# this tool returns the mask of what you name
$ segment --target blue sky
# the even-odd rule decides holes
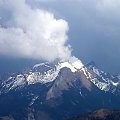
[[[70,53],[72,49],[72,55],[74,55],[86,63],[91,61],[95,61],[98,66],[104,70],[109,71],[115,73],[119,73],[120,69],[120,46],[119,48],[120,42],[120,33],[119,35],[120,29],[120,1],[118,0],[59,0],[61,1],[55,0],[27,0],[27,4],[31,5],[31,9],[38,9],[47,11],[53,14],[54,16],[52,19],[57,21],[57,25],[59,24],[57,20],[61,20],[61,18],[64,22],[61,27],[57,29],[58,31],[62,31],[62,35],[61,39],[59,41],[62,39],[62,41],[63,42],[58,42],[58,47],[54,46],[49,48],[52,49],[56,51],[58,51],[51,55],[48,51],[49,57],[46,53],[46,55],[36,54],[36,56],[37,60],[38,56],[42,56],[39,59],[45,59],[49,60],[47,59],[53,60],[62,56],[62,58],[66,58],[71,55],[70,54]],[[18,51],[18,56],[17,56],[13,51],[8,54],[3,54],[9,58],[11,58],[11,53],[18,61],[18,57],[19,55],[21,60],[21,58],[28,59],[32,59],[32,55],[28,55],[28,53],[24,54]],[[5,15],[7,15],[6,8],[7,7],[5,7],[0,14],[1,16],[6,18]],[[11,19],[12,23],[15,21],[17,16],[14,16],[16,17]],[[3,24],[4,23],[1,18],[1,24]],[[48,46],[44,46],[44,48],[48,48]],[[65,38],[67,35],[68,39]],[[56,31],[56,26],[54,27],[55,29]],[[63,53],[67,53],[68,54],[63,54]],[[59,37],[61,36],[57,36],[55,37]],[[17,6],[17,4],[14,5]],[[42,42],[39,43],[42,44]]]

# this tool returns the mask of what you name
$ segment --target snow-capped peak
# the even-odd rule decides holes
[[[59,69],[61,69],[65,67],[69,68],[72,72],[75,72],[77,70],[72,66],[73,65],[68,62],[64,62],[59,64]]]
[[[74,57],[71,57],[68,61],[59,63],[58,67],[59,65],[59,69],[66,67],[70,69],[72,72],[76,72],[77,70],[82,68],[84,66],[82,62],[77,58],[73,56]]]
[[[70,60],[69,60],[73,67],[77,69],[80,69],[84,66],[82,62],[80,62],[82,61],[77,58],[73,56],[73,58],[72,56]]]

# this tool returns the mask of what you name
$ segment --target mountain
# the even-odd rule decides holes
[[[69,60],[64,62],[52,63],[42,63],[34,65],[31,69],[24,71],[20,73],[17,72],[10,75],[6,75],[1,78],[0,91],[0,116],[12,116],[12,119],[19,120],[63,120],[71,117],[90,112],[99,108],[109,108],[120,109],[120,103],[119,105],[120,97],[120,76],[118,75],[113,76],[106,72],[102,71],[96,66],[94,62],[84,65],[80,60],[73,57]]]
[[[120,120],[120,111],[118,110],[103,109],[102,109],[100,109],[96,111],[83,116],[74,117],[74,118],[68,120]]]

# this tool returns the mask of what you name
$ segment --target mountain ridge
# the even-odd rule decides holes
[[[119,120],[120,118],[120,110],[115,110],[102,108],[102,109],[97,110],[93,112],[89,113],[85,115],[79,116],[69,119],[67,120]]]

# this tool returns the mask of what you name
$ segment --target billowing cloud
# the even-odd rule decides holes
[[[61,19],[56,19],[52,12],[51,13],[47,11],[36,8],[33,9],[30,5],[27,4],[25,0],[1,0],[0,3],[0,54],[3,55],[18,57],[24,58],[41,59],[45,60],[52,61],[56,59],[67,59],[69,58],[71,54],[70,45],[67,45],[67,42],[68,38],[67,34],[68,28],[69,30],[68,24],[65,20]]]

